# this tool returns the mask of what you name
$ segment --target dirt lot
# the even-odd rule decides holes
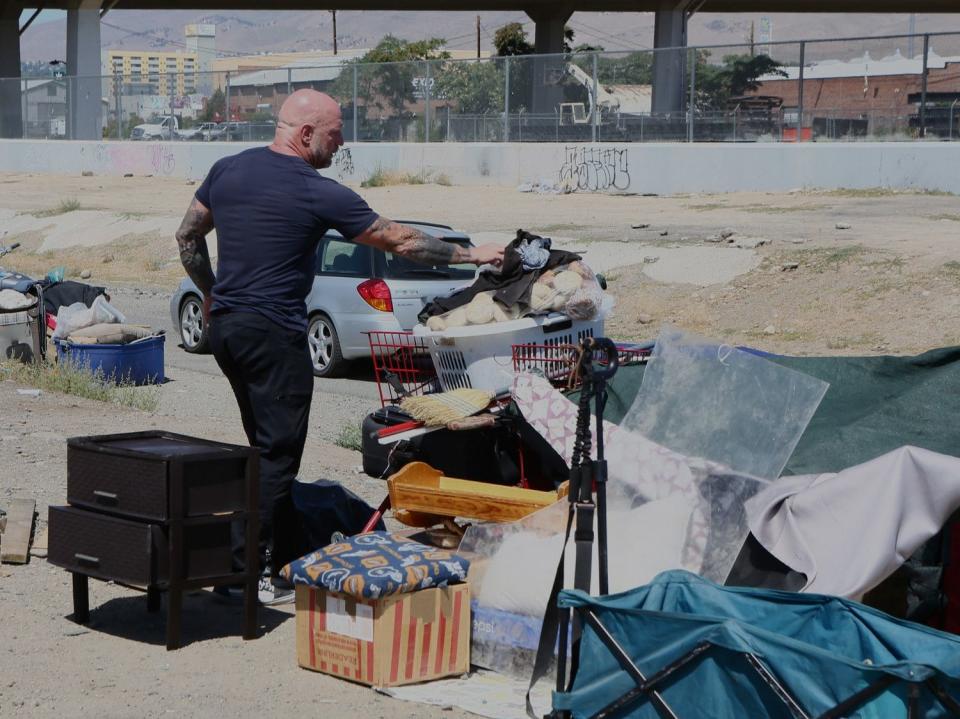
[[[386,216],[448,223],[481,239],[507,240],[518,226],[557,238],[563,246],[585,251],[590,262],[606,273],[618,305],[606,332],[617,339],[651,338],[663,321],[736,343],[796,354],[910,354],[960,341],[960,263],[956,243],[960,214],[955,196],[877,192],[806,192],[668,197],[527,194],[507,189],[422,185],[361,190],[372,206]],[[70,622],[69,576],[36,557],[28,565],[0,567],[0,714],[5,716],[284,715],[307,712],[339,717],[463,716],[460,712],[425,708],[388,699],[368,690],[296,668],[294,658],[292,609],[263,610],[264,637],[247,643],[231,633],[240,625],[240,609],[215,603],[206,592],[188,598],[185,608],[185,649],[164,652],[162,616],[146,615],[144,598],[132,590],[100,583],[91,584],[92,624],[85,629]],[[69,177],[7,174],[0,179],[0,244],[20,241],[24,247],[0,263],[36,275],[60,264],[73,276],[90,271],[90,281],[118,288],[131,302],[136,289],[155,290],[158,306],[181,275],[171,234],[196,187],[182,181],[157,178]],[[181,363],[182,350],[167,344],[169,382],[160,388],[160,408],[152,414],[49,393],[36,398],[19,394],[15,382],[0,381],[0,505],[17,496],[36,497],[42,532],[48,505],[65,502],[66,437],[158,427],[237,443],[243,438],[229,388],[212,363]],[[372,502],[382,497],[383,485],[354,472],[360,455],[334,445],[321,413],[348,402],[371,410],[376,404],[361,378],[352,384],[319,383],[304,464],[311,478],[336,477]],[[730,241],[708,242],[730,232]]]

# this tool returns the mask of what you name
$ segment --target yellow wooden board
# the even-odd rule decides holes
[[[502,522],[518,520],[559,500],[565,492],[547,492],[447,477],[437,470],[422,462],[415,462],[407,465],[387,480],[392,505],[395,512],[421,513],[441,517],[457,517]]]

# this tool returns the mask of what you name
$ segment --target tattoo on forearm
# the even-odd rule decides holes
[[[469,252],[456,244],[429,236],[418,230],[404,225],[397,225],[401,230],[401,238],[391,250],[395,253],[413,261],[429,265],[441,265],[461,263],[469,260]],[[377,223],[384,222],[383,228],[394,223],[384,218],[378,218]]]
[[[188,275],[205,295],[209,295],[215,282],[215,278],[210,260],[205,234],[209,229],[209,212],[193,203],[188,210],[176,234],[181,261]]]

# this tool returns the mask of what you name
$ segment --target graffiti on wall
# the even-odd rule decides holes
[[[627,148],[600,148],[579,145],[564,147],[564,159],[559,171],[559,184],[573,191],[583,191],[592,192],[612,190],[627,190],[631,183]]]
[[[342,148],[334,156],[334,165],[339,179],[342,180],[348,177],[352,177],[355,171],[355,169],[350,149]]]

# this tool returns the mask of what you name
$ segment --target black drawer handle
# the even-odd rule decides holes
[[[104,500],[108,502],[115,503],[118,501],[118,495],[115,493],[108,492],[100,490],[94,490],[93,495],[98,498]]]
[[[94,557],[92,556],[79,553],[75,553],[75,557],[79,562],[88,564],[99,565],[100,561],[98,557]]]

